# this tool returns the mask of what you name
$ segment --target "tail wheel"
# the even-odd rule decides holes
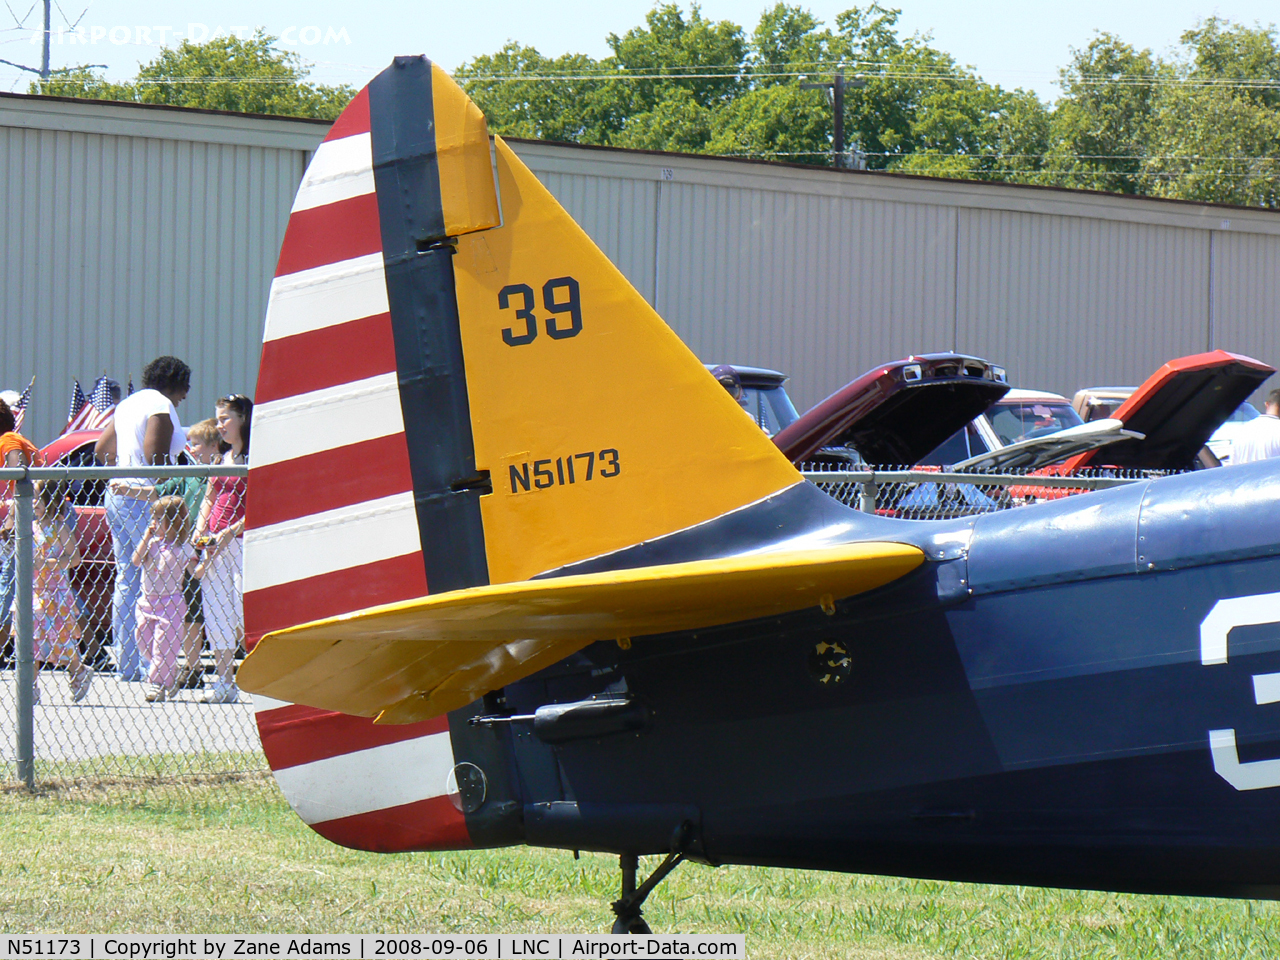
[[[651,930],[645,920],[638,913],[633,917],[620,917],[612,924],[611,935],[651,935]]]

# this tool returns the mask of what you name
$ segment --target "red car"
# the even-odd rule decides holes
[[[110,644],[115,569],[111,533],[107,524],[104,505],[106,480],[73,481],[71,497],[76,513],[76,535],[82,563],[70,573],[72,582],[81,600],[83,644],[93,654],[102,646]],[[79,430],[59,437],[41,449],[47,466],[94,466],[94,448],[101,430]]]
[[[1059,395],[1042,394],[1046,415],[1054,413],[1054,427],[1028,433],[1025,438],[955,463],[958,468],[1025,469],[1033,475],[1070,476],[1082,468],[1097,467],[1167,471],[1214,465],[1200,453],[1215,429],[1276,370],[1270,366],[1250,358],[1218,350],[1180,358],[1166,363],[1137,388],[1095,388],[1077,393],[1074,412]],[[1010,488],[1010,495],[1024,500],[1053,500],[1081,491],[1062,488],[1038,487],[1031,483]],[[1027,396],[1013,393],[1001,403],[1025,403]],[[1070,426],[1069,420],[1079,420],[1076,411],[1087,421]],[[1001,444],[1014,437],[999,436]]]
[[[945,353],[916,356],[877,366],[826,398],[773,436],[775,443],[793,463],[809,462],[824,447],[845,447],[855,449],[866,463],[877,465],[913,465],[1005,395],[1009,389],[1004,369],[975,357]]]
[[[81,559],[80,565],[70,571],[71,582],[80,600],[82,639],[82,647],[92,662],[100,663],[101,653],[111,642],[112,608],[115,569],[111,534],[106,521],[104,504],[106,480],[77,481],[72,484],[71,499],[76,511],[76,537]],[[46,466],[94,466],[94,445],[102,431],[93,429],[64,434],[41,449]],[[7,504],[0,504],[0,521],[7,511]]]
[[[1123,422],[1126,428],[1144,435],[1142,440],[1124,441],[1074,457],[1063,465],[1069,469],[1098,465],[1148,469],[1183,469],[1191,467],[1215,430],[1276,371],[1273,367],[1254,359],[1220,350],[1179,358],[1164,364],[1108,415]]]

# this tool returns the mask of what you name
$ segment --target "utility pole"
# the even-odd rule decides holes
[[[846,81],[843,72],[838,72],[832,82],[801,83],[801,89],[822,89],[826,91],[833,110],[833,164],[838,169],[845,167],[844,113],[844,92],[846,87],[854,89],[865,87],[865,80],[858,78]]]
[[[41,67],[40,74],[41,78],[47,81],[50,76],[50,51],[51,29],[51,8],[52,0],[44,0],[43,38]]]
[[[831,148],[836,151],[836,165],[838,169],[845,165],[845,74],[837,73],[835,83],[831,83],[831,111],[836,127],[832,137]],[[46,32],[45,39],[45,45],[50,39]]]
[[[7,65],[29,73],[38,75],[42,81],[47,81],[55,74],[63,74],[79,68],[94,69],[107,69],[105,64],[85,64],[80,67],[52,69],[51,64],[52,0],[43,0],[42,56],[40,69],[0,58],[0,64]],[[25,19],[18,21],[15,14],[15,21],[20,29],[25,29]],[[72,26],[73,30],[84,16],[85,10]]]

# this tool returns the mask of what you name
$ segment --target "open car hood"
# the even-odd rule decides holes
[[[1009,389],[1002,369],[980,359],[957,354],[929,354],[875,367],[822,401],[774,436],[775,443],[793,463],[803,462],[824,446],[851,446],[870,464],[914,464],[1002,397]]]
[[[1219,350],[1169,361],[1146,380],[1113,415],[1141,437],[1109,444],[1104,454],[1093,450],[1079,455],[1066,466],[1073,468],[1103,464],[1121,467],[1170,470],[1189,467],[1212,433],[1266,380],[1276,372],[1273,367],[1251,358]]]
[[[955,464],[954,470],[975,468],[989,470],[1036,469],[1056,463],[1066,458],[1122,441],[1142,441],[1142,435],[1126,429],[1124,423],[1118,419],[1103,419],[1072,427],[1050,434],[1021,441],[987,453],[981,454]]]

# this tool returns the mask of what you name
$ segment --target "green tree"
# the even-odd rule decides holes
[[[984,83],[974,76],[962,76],[936,84],[935,89],[922,97],[909,129],[910,150],[891,164],[893,171],[973,179],[1038,183],[1044,182],[1043,157],[1048,143],[1049,111],[1034,94],[1019,90],[1011,92]]]
[[[657,6],[646,15],[646,26],[634,28],[621,37],[611,33],[607,39],[614,55],[604,63],[631,78],[618,87],[624,117],[622,127],[612,141],[618,145],[638,148],[703,152],[710,138],[712,113],[730,103],[748,88],[742,72],[748,48],[741,27],[728,21],[711,22],[703,17],[696,3],[687,18],[676,3]]]
[[[740,27],[727,21],[707,21],[695,4],[687,17],[676,4],[665,4],[650,10],[645,25],[607,39],[613,54],[602,60],[571,54],[551,60],[530,47],[509,42],[499,53],[475,58],[455,70],[455,76],[485,114],[492,131],[499,134],[649,149],[703,152],[710,138],[713,111],[734,99],[745,87],[741,73],[747,47]]]
[[[846,146],[863,150],[869,168],[934,175],[1034,183],[1274,206],[1279,155],[1280,49],[1274,28],[1247,28],[1211,17],[1183,35],[1184,55],[1168,62],[1101,32],[1061,70],[1062,96],[1051,108],[1029,91],[1000,89],[934,46],[929,35],[901,35],[898,10],[873,3],[841,12],[830,29],[803,7],[781,2],[764,11],[749,38],[736,23],[707,20],[695,4],[687,13],[671,2],[657,5],[638,28],[608,38],[612,54],[601,61],[573,54],[552,60],[516,43],[466,64],[457,74],[489,118],[494,132],[588,143],[778,159],[821,164],[831,163],[833,108],[821,91],[802,89],[804,80],[827,80],[839,70],[862,85],[845,89]]]
[[[1146,150],[1146,136],[1160,85],[1174,78],[1172,68],[1146,50],[1138,51],[1112,34],[1102,33],[1095,37],[1084,50],[1073,50],[1072,62],[1060,72],[1063,95],[1056,104],[1052,119],[1049,150],[1044,163],[1056,181],[1066,186],[1126,193],[1143,193],[1141,176]]]
[[[1181,36],[1185,55],[1177,70],[1176,81],[1162,85],[1147,128],[1145,161],[1142,170],[1142,187],[1156,196],[1277,208],[1280,204],[1280,55],[1275,28],[1250,28],[1211,18]]]
[[[620,81],[606,79],[615,69],[584,55],[569,54],[550,60],[534,48],[509,42],[497,54],[480,56],[462,65],[453,75],[486,116],[490,131],[500,135],[594,144],[611,144],[622,127],[626,109]]]
[[[1148,132],[1147,147],[1149,154],[1144,162],[1141,179],[1145,192],[1162,197],[1275,208],[1280,207],[1280,112],[1269,108],[1247,95],[1228,88],[1176,87],[1163,94]]]
[[[832,162],[832,107],[821,91],[801,87],[804,80],[830,77],[836,71],[865,74],[865,89],[849,88],[846,98],[847,146],[865,149],[870,167],[1004,179],[1036,179],[1047,140],[1048,111],[1032,94],[990,86],[930,44],[927,36],[898,36],[899,11],[874,4],[840,13],[834,31],[801,6],[778,3],[763,13],[748,41],[738,24],[706,20],[696,5],[686,14],[674,3],[654,7],[641,27],[607,38],[613,54],[601,61],[578,55],[548,59],[533,48],[510,43],[496,54],[475,58],[455,72],[496,133],[640,148],[774,158],[825,165]]]
[[[609,64],[621,72],[636,76],[654,75],[655,79],[632,81],[628,87],[631,103],[637,113],[653,109],[675,89],[685,89],[699,105],[710,108],[730,100],[744,89],[742,69],[747,52],[747,44],[741,27],[729,21],[712,22],[702,17],[699,6],[694,3],[687,19],[676,3],[658,5],[646,15],[646,26],[633,28],[622,36],[610,34],[607,41],[614,54]],[[697,74],[689,79],[680,79],[683,74]]]
[[[765,12],[754,32],[748,66],[752,88],[715,114],[711,151],[775,157],[824,164],[831,163],[832,107],[820,92],[799,89],[799,73],[826,80],[839,69],[862,87],[845,87],[846,147],[863,149],[869,167],[939,175],[1034,179],[1046,141],[1047,111],[1032,93],[1002,91],[957,65],[950,56],[932,47],[927,36],[899,37],[897,26],[900,11],[875,5],[847,10],[837,17],[838,32],[826,29],[805,9],[780,4]],[[1010,151],[1018,155],[1009,161],[1002,156]]]
[[[1050,145],[1052,117],[1052,110],[1032,92],[1017,89],[1005,93],[1000,112],[988,120],[986,135],[994,147],[993,178],[1016,182],[1045,184],[1053,182],[1045,170],[1045,157]]]
[[[910,132],[922,84],[915,76],[915,64],[911,63],[914,43],[902,44],[896,26],[901,11],[873,4],[865,8],[852,8],[837,15],[838,51],[856,60],[855,67],[865,85],[846,94],[845,130],[847,138],[854,137],[867,157],[869,169],[886,169],[896,157],[911,151]]]
[[[821,91],[800,87],[809,74],[821,75],[839,62],[848,49],[829,29],[822,29],[818,19],[801,7],[779,3],[764,12],[751,38],[744,66],[746,89],[714,112],[711,125],[712,137],[706,148],[709,153],[763,158],[818,164],[830,164],[832,129],[831,111]]]
[[[1236,93],[1271,109],[1280,108],[1280,49],[1275,26],[1250,28],[1212,17],[1184,33],[1179,40],[1190,53],[1188,68],[1183,72],[1187,80],[1197,83],[1231,85]]]
[[[135,86],[129,82],[113,84],[90,68],[76,67],[42,80],[32,82],[29,87],[29,93],[56,96],[131,102],[135,102],[137,98]]]
[[[823,73],[844,63],[849,57],[849,46],[846,39],[835,34],[829,29],[819,29],[821,24],[812,13],[800,7],[780,3],[765,11],[752,35],[747,66],[752,87],[757,89],[774,85],[791,85],[798,79],[791,74]]]
[[[718,112],[704,105],[685,86],[674,86],[648,111],[629,117],[612,139],[613,145],[630,148],[692,153],[706,153],[711,136],[713,118]],[[729,101],[726,107],[735,101]]]
[[[832,124],[829,107],[820,91],[803,89],[795,82],[773,84],[752,89],[717,111],[712,120],[712,135],[706,147],[707,152],[718,155],[741,156],[825,165],[831,162]]]
[[[87,68],[53,78],[32,83],[32,92],[254,113],[334,119],[357,92],[348,85],[330,86],[308,82],[309,70],[298,55],[275,48],[276,38],[259,31],[248,38],[220,37],[202,44],[183,43],[175,48],[168,48],[141,69],[134,80],[114,85]]]
[[[997,179],[1038,180],[1041,157],[1047,143],[1048,111],[1035,95],[1020,90],[1009,92],[988,83],[931,44],[928,35],[899,36],[897,24],[901,11],[873,4],[865,8],[852,8],[836,17],[841,37],[830,46],[853,58],[865,85],[846,94],[846,130],[852,130],[866,153],[868,168],[937,175]]]

